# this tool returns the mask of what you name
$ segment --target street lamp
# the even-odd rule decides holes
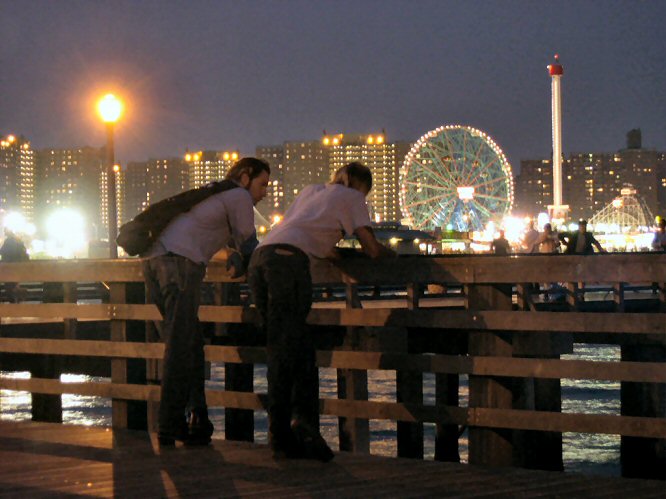
[[[115,175],[116,171],[114,153],[114,125],[121,116],[123,109],[123,103],[112,94],[107,94],[98,101],[97,108],[99,114],[107,126],[106,162],[107,182],[108,212],[109,255],[112,259],[117,258],[118,254],[116,242],[117,232],[117,213],[116,194]]]

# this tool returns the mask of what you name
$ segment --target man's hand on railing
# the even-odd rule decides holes
[[[232,278],[238,278],[244,275],[246,270],[244,265],[243,258],[240,252],[233,250],[228,250],[226,264],[226,268],[228,272]]]

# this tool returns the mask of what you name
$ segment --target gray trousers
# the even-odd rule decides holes
[[[160,333],[165,345],[161,390],[161,399],[159,413],[159,432],[167,434],[177,433],[184,426],[186,409],[207,410],[204,388],[205,381],[204,340],[199,326],[198,311],[200,302],[201,286],[206,270],[205,265],[195,263],[184,257],[170,254],[147,259],[143,261],[143,271],[150,301],[156,304],[163,317]]]
[[[308,256],[296,247],[279,244],[260,247],[253,253],[248,270],[248,281],[260,312],[267,337],[267,367],[269,430],[273,447],[279,447],[289,441],[291,418],[301,418],[318,429],[318,371],[316,365],[314,341],[306,324],[306,319],[312,304],[312,285]]]

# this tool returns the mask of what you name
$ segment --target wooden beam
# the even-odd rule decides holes
[[[403,370],[407,371],[474,375],[558,379],[563,378],[652,383],[666,383],[666,370],[661,362],[627,362],[570,360],[528,358],[513,358],[508,364],[503,358],[448,355],[430,355],[372,352],[340,351],[317,351],[317,363],[319,367],[366,370]],[[96,341],[92,340],[56,340],[44,339],[0,338],[0,352],[26,354],[86,356],[108,358],[129,358],[162,359],[164,345],[159,343]],[[249,364],[266,363],[265,347],[216,346],[206,345],[206,361]]]
[[[393,261],[376,262],[368,260],[357,261],[347,260],[333,262],[325,261],[318,262],[313,268],[313,279],[315,284],[342,282],[350,283],[391,284],[413,282],[423,283],[472,284],[530,282],[620,282],[633,283],[666,282],[666,253],[612,253],[589,255],[516,255],[504,257],[479,255],[451,256],[447,255],[427,257],[413,256],[403,256]],[[139,282],[143,280],[140,258],[110,260],[36,260],[18,263],[0,263],[0,272],[5,280],[23,282]],[[242,282],[244,279],[229,279],[224,261],[212,261],[208,267],[206,282]]]
[[[666,419],[660,418],[563,413],[501,409],[452,407],[448,406],[430,406],[384,402],[329,399],[320,399],[321,414],[372,419],[397,420],[415,422],[444,423],[493,428],[524,429],[547,431],[614,434],[650,438],[666,438]],[[118,384],[94,382],[66,383],[51,379],[32,379],[0,378],[0,388],[4,389],[36,392],[50,394],[61,394],[65,393],[131,400],[159,400],[159,386]],[[206,396],[210,406],[222,406],[246,409],[261,410],[265,407],[265,395],[245,392],[227,392],[207,390]]]

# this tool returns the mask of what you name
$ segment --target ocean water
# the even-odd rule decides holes
[[[612,476],[620,476],[620,436],[574,433],[564,433],[563,438],[563,456],[565,471]],[[620,415],[620,383],[585,380],[562,380],[562,411],[568,413],[605,414]],[[63,423],[68,424],[111,426],[111,401],[104,398],[63,394]],[[370,450],[372,454],[387,456],[397,456],[397,422],[381,420],[371,420],[369,424],[371,441]],[[28,392],[0,390],[0,419],[17,421],[30,420],[31,399]],[[395,371],[376,371],[368,371],[369,400],[395,402]],[[620,361],[620,348],[613,346],[576,344],[573,353],[562,357],[567,359]],[[320,398],[337,398],[337,381],[335,369],[321,368],[320,373]],[[337,416],[321,416],[321,432],[334,450],[338,448]],[[265,411],[255,411],[255,442],[267,444],[267,415]],[[211,379],[207,381],[207,389],[224,390],[224,364],[214,364],[211,369]],[[435,425],[426,423],[424,427],[424,445],[425,459],[434,459]],[[434,374],[424,373],[424,405],[434,405],[435,393]],[[224,408],[211,408],[210,416],[216,428],[216,438],[223,438]],[[255,365],[255,393],[266,393],[265,365]],[[62,382],[109,381],[108,378],[98,378],[81,375],[63,374],[61,378]],[[467,406],[468,396],[467,376],[461,376],[459,399],[460,406]],[[462,462],[467,462],[467,431],[459,439],[459,449]],[[28,378],[28,372],[10,373],[0,371],[1,376]]]

